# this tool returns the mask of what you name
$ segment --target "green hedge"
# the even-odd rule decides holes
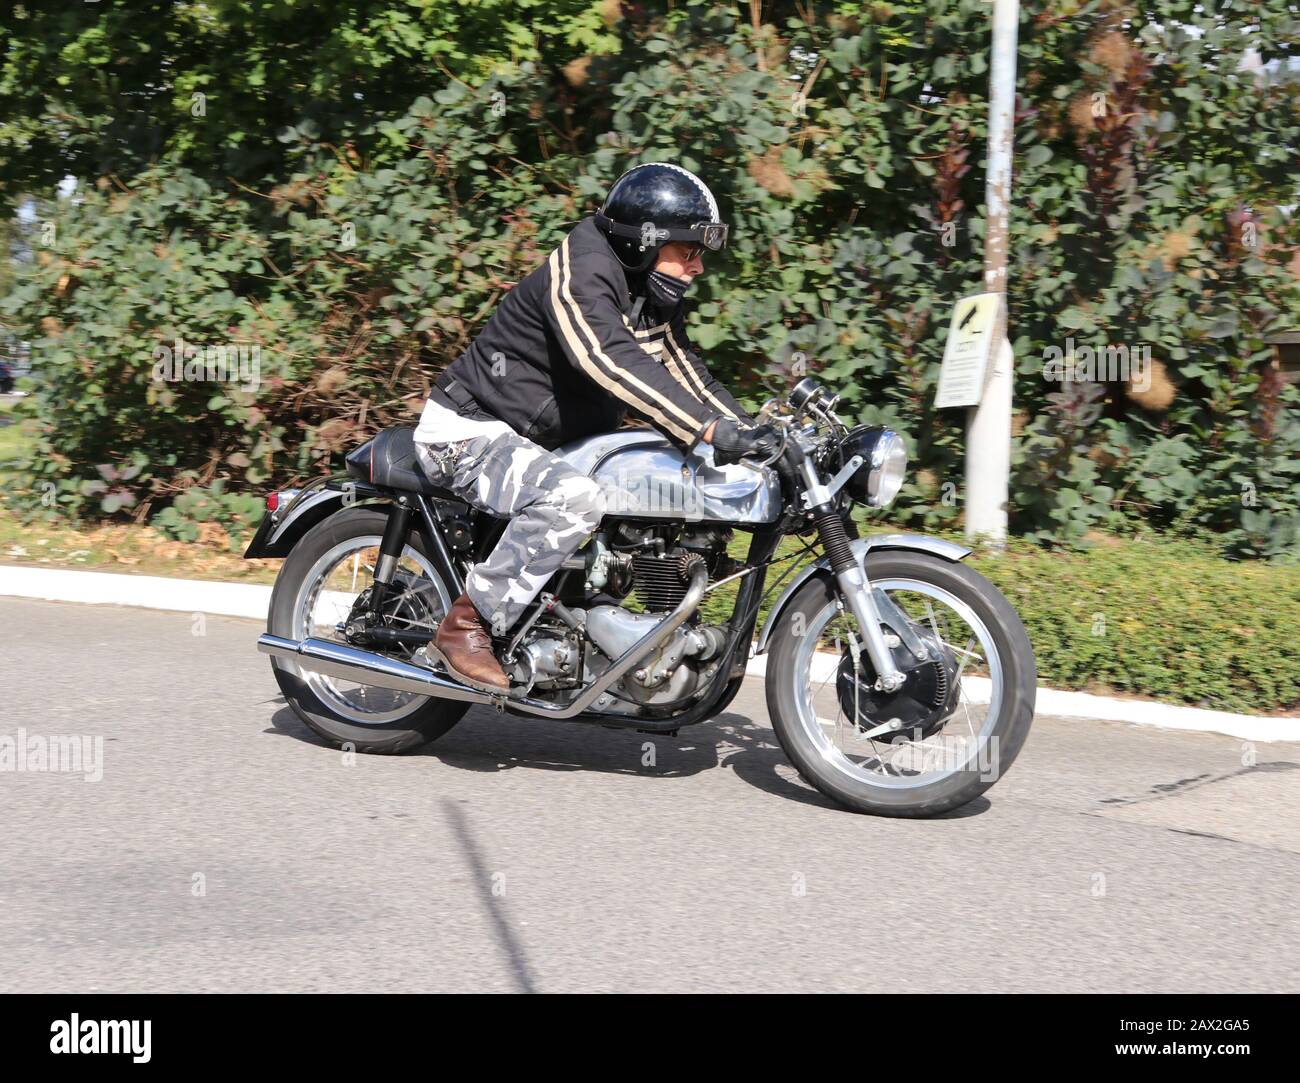
[[[1049,551],[1024,540],[1013,541],[1003,554],[975,553],[966,562],[997,584],[1020,614],[1034,648],[1041,682],[1058,689],[1139,695],[1173,703],[1256,714],[1300,709],[1300,567],[1226,563],[1207,545],[1148,536],[1135,539],[1103,538],[1084,551]],[[706,620],[725,621],[734,610],[735,588],[723,587],[705,601]],[[768,577],[769,587],[788,566],[803,567],[805,558],[774,566]],[[788,579],[763,603],[760,622],[782,591]],[[738,536],[731,553],[743,557],[749,539]],[[783,555],[803,547],[792,540],[784,545]]]
[[[1281,710],[1297,713],[1300,698],[1300,568],[1225,563],[1206,545],[1148,537],[1099,544],[1084,552],[1047,552],[1021,541],[1000,557],[978,556],[967,559],[1006,594],[1023,619],[1036,653],[1040,680],[1053,687],[1091,691],[1113,690],[1202,707],[1257,713]]]

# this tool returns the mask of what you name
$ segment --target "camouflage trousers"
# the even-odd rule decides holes
[[[470,420],[431,402],[426,407],[415,436],[416,453],[428,478],[477,508],[511,520],[488,558],[474,567],[466,579],[466,593],[495,635],[504,635],[569,556],[578,550],[598,525],[605,510],[604,495],[598,483],[500,422]]]

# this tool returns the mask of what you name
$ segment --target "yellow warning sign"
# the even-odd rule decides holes
[[[960,299],[954,307],[941,369],[935,405],[939,408],[973,406],[978,404],[982,395],[995,338],[1002,323],[1002,306],[1005,296],[1000,293],[987,293]]]

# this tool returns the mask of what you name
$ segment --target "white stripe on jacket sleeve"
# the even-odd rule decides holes
[[[693,440],[700,426],[698,422],[626,370],[621,368],[601,349],[600,342],[572,295],[570,283],[569,238],[550,255],[551,301],[558,326],[572,355],[584,372],[603,388],[629,404],[685,443]]]

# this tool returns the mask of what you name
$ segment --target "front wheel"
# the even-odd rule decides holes
[[[1010,766],[1025,741],[1033,715],[1036,690],[1036,668],[1031,645],[1019,616],[992,583],[971,568],[926,554],[903,551],[868,553],[864,569],[872,588],[883,591],[894,606],[881,614],[887,641],[908,681],[898,693],[886,695],[873,689],[875,675],[855,621],[831,574],[814,576],[790,600],[772,637],[766,679],[767,703],[778,740],[803,778],[824,794],[854,810],[897,817],[928,817],[960,807],[988,789]],[[924,643],[928,659],[919,663],[890,623],[906,622],[911,641]]]

